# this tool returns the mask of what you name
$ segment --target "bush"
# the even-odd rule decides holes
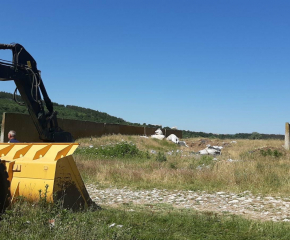
[[[213,157],[208,155],[202,155],[198,162],[198,165],[210,165],[214,163],[213,161]]]
[[[257,139],[261,139],[262,137],[262,135],[261,134],[257,132],[253,132],[250,137],[250,139],[254,139],[252,140]]]
[[[130,157],[134,157],[143,155],[143,152],[139,150],[135,144],[124,141],[121,142],[116,144],[111,144],[97,148],[92,147],[80,148],[75,151],[76,154],[80,154],[85,155],[92,157],[119,158]]]
[[[164,153],[158,152],[157,156],[156,157],[156,161],[159,162],[163,162],[167,161],[167,159]]]
[[[277,158],[283,156],[283,153],[278,151],[277,149],[276,151],[276,149],[272,151],[270,148],[266,150],[261,149],[260,152],[261,155],[266,157],[267,156],[272,156]]]

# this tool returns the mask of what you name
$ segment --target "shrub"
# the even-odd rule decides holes
[[[260,152],[261,155],[265,157],[268,156],[272,156],[277,158],[282,156],[283,154],[284,153],[277,151],[279,150],[274,150],[273,152],[270,148],[266,150],[261,149]]]
[[[254,139],[253,140],[257,139],[261,139],[262,137],[262,135],[257,132],[253,132],[250,137],[250,139]]]
[[[124,141],[121,142],[116,144],[111,144],[97,148],[92,147],[80,148],[75,151],[76,154],[81,154],[86,155],[92,157],[119,158],[130,157],[139,156],[143,154],[137,147],[135,144]]]
[[[175,163],[170,163],[170,165],[169,165],[171,169],[177,169],[177,167]]]
[[[214,163],[213,161],[213,157],[208,155],[202,155],[198,162],[198,165],[209,165]]]
[[[158,152],[158,153],[156,157],[156,161],[160,162],[164,162],[168,160],[167,159],[164,153]]]

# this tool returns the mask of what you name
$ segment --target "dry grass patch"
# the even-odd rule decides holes
[[[117,134],[118,135],[109,135],[103,136],[99,138],[92,138],[91,140],[87,138],[77,139],[79,140],[76,141],[80,143],[80,147],[87,147],[92,145],[97,147],[98,146],[104,146],[110,144],[114,144],[119,143],[123,141],[132,142],[142,151],[145,151],[149,149],[156,150],[163,150],[161,151],[170,150],[175,150],[180,148],[175,144],[171,142],[165,140],[161,141],[157,139],[148,138],[144,138],[139,136],[129,136]]]
[[[128,142],[139,149],[137,155],[130,155],[124,158],[114,157],[107,159],[103,157],[95,155],[91,155],[75,154],[75,158],[79,168],[86,181],[103,185],[103,186],[114,185],[122,187],[127,186],[134,188],[154,188],[204,190],[209,191],[225,191],[239,192],[247,190],[257,193],[284,195],[289,194],[290,185],[290,163],[289,152],[285,151],[283,147],[283,141],[277,140],[236,140],[238,143],[231,143],[231,140],[202,139],[198,138],[186,139],[189,148],[179,146],[165,140],[147,139],[136,136],[128,136],[115,135],[93,139],[91,142],[87,139],[81,139],[81,148],[85,148],[91,145],[96,148],[108,145],[113,145],[122,142]],[[203,149],[207,144],[224,146],[221,156],[201,156],[196,154],[197,150]],[[158,151],[162,157],[163,161],[158,161]]]

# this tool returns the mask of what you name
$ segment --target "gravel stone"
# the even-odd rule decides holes
[[[90,195],[91,199],[99,205],[122,205],[126,203],[139,204],[148,204],[165,203],[180,208],[191,208],[200,211],[209,211],[242,215],[247,218],[265,220],[277,222],[278,221],[290,221],[289,198],[284,198],[269,196],[263,197],[259,195],[255,196],[249,191],[238,194],[222,192],[210,193],[203,191],[190,191],[158,189],[148,190],[131,190],[127,187],[120,189],[111,186],[105,189],[98,189],[98,185],[87,185],[87,189]]]

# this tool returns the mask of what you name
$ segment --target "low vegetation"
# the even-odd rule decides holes
[[[85,211],[73,212],[62,208],[58,205],[42,204],[31,204],[20,199],[13,207],[1,216],[0,227],[0,239],[90,239],[224,239],[290,239],[290,224],[284,223],[262,222],[244,219],[240,217],[232,215],[220,215],[209,212],[199,213],[193,210],[187,209],[175,209],[170,206],[165,204],[161,204],[138,206],[125,205],[118,209],[110,208],[99,210],[94,210],[90,209]]]
[[[242,192],[248,190],[254,193],[268,194],[289,195],[290,169],[289,155],[282,146],[284,141],[276,140],[238,140],[237,143],[227,140],[223,141],[196,138],[187,140],[188,148],[179,146],[171,142],[152,139],[141,138],[137,136],[128,136],[114,135],[100,138],[96,138],[91,141],[84,139],[80,140],[81,145],[75,156],[78,167],[88,182],[95,183],[105,187],[112,184],[118,186],[128,186],[132,188],[154,188],[192,190],[219,191]],[[207,155],[201,156],[196,151],[203,149],[207,144],[223,146],[222,155],[214,156]]]
[[[189,147],[183,147],[168,141],[132,136],[113,135],[100,138],[86,139],[79,139],[80,145],[74,156],[78,167],[86,183],[92,183],[101,188],[109,186],[120,187],[127,187],[133,189],[151,189],[156,188],[178,190],[203,190],[209,192],[225,191],[239,193],[248,190],[254,193],[275,196],[289,196],[290,168],[289,154],[282,146],[284,141],[276,140],[224,140],[192,138],[185,141]],[[224,212],[217,213],[209,212],[198,212],[192,209],[176,208],[166,203],[137,205],[130,203],[108,207],[96,210],[91,209],[74,212],[62,208],[60,204],[45,204],[42,200],[38,203],[29,203],[20,198],[14,206],[1,216],[0,227],[0,239],[204,239],[290,239],[290,224],[286,222],[277,222],[250,220]],[[222,155],[213,156],[197,154],[198,150],[205,148],[208,144],[213,145],[223,146]]]

